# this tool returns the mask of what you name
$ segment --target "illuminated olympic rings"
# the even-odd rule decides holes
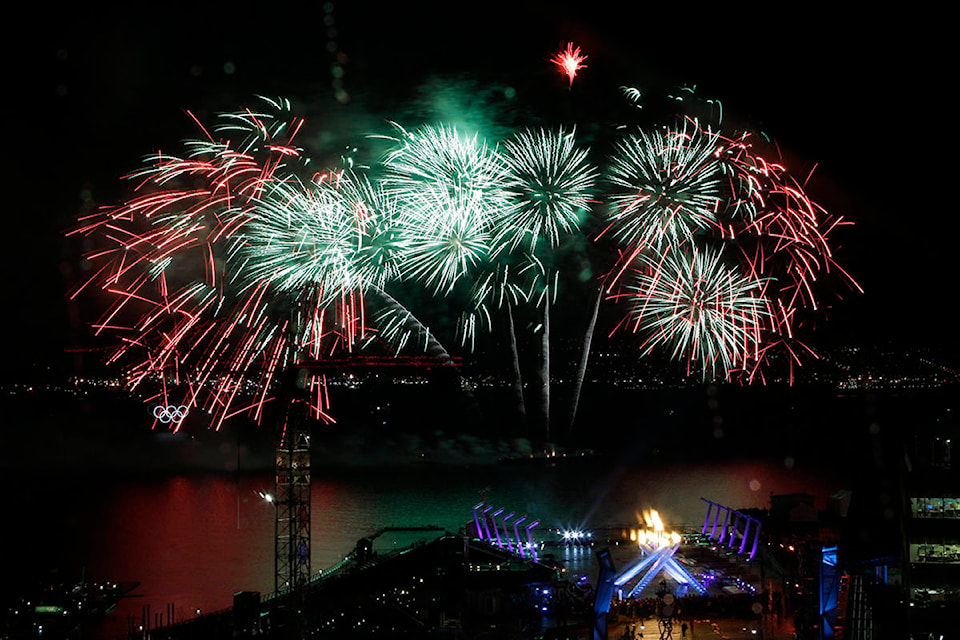
[[[156,419],[165,424],[173,422],[179,422],[184,419],[188,411],[188,407],[184,405],[156,405],[153,410],[153,414]]]

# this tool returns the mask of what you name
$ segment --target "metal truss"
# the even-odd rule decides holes
[[[276,452],[275,591],[279,593],[287,592],[302,593],[311,576],[310,443],[310,437],[304,413],[305,408],[297,403],[291,403],[285,422],[278,431]]]

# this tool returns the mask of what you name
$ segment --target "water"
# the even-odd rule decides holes
[[[54,567],[68,580],[84,574],[91,580],[137,581],[141,585],[96,629],[96,637],[113,638],[125,633],[130,616],[139,621],[147,605],[153,618],[173,604],[178,619],[231,606],[233,593],[240,590],[273,591],[274,507],[260,496],[274,490],[271,473],[246,475],[224,474],[110,478],[84,475],[32,478],[28,483],[5,477],[9,491],[3,530],[7,588]],[[622,464],[610,459],[595,459],[591,463],[553,466],[547,464],[347,470],[331,473],[315,470],[312,485],[312,565],[314,572],[337,562],[354,547],[358,539],[386,526],[437,525],[456,532],[472,519],[472,507],[482,500],[541,520],[541,527],[598,527],[636,523],[639,510],[657,508],[669,526],[702,524],[706,508],[700,497],[737,508],[765,507],[771,493],[810,492],[822,500],[842,486],[842,480],[811,469],[789,468],[781,463],[750,461],[666,465],[643,459]],[[588,553],[569,559],[577,571],[595,575],[594,555]],[[405,544],[403,538],[383,536],[377,545]]]

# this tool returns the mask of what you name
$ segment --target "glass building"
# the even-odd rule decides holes
[[[907,472],[905,477],[906,517],[905,521],[910,627],[912,633],[933,633],[951,631],[956,627],[955,611],[960,610],[960,463],[952,456],[952,448],[960,435],[957,425],[951,421],[942,421],[915,430],[905,452]]]

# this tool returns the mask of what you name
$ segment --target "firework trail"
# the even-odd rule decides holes
[[[541,403],[546,434],[549,440],[551,421],[550,374],[550,308],[557,297],[561,248],[563,242],[579,232],[590,210],[598,173],[588,160],[587,150],[576,145],[575,130],[524,130],[504,142],[501,148],[508,174],[505,182],[508,204],[497,227],[496,245],[499,251],[516,256],[519,251],[521,263],[526,267],[519,272],[529,278],[527,299],[534,302],[540,314],[541,357],[539,370]],[[514,372],[519,369],[516,352],[514,354]],[[515,345],[515,338],[511,335],[511,345]]]
[[[298,363],[320,358],[336,350],[349,350],[368,334],[363,297],[368,289],[380,287],[395,274],[376,211],[365,199],[375,191],[362,180],[344,172],[320,173],[301,180],[307,162],[294,140],[304,121],[290,115],[287,102],[267,100],[264,111],[243,110],[222,116],[220,126],[209,132],[198,122],[205,138],[186,142],[184,156],[158,154],[147,158],[145,168],[133,174],[134,196],[121,205],[85,219],[74,232],[91,237],[99,248],[86,257],[97,266],[94,277],[77,289],[95,286],[114,301],[94,329],[117,337],[119,342],[108,361],[126,363],[125,378],[133,389],[156,385],[158,402],[201,408],[212,415],[215,428],[234,415],[247,412],[257,421],[279,385],[280,374]],[[309,372],[305,381],[315,417],[330,420],[325,377]]]

